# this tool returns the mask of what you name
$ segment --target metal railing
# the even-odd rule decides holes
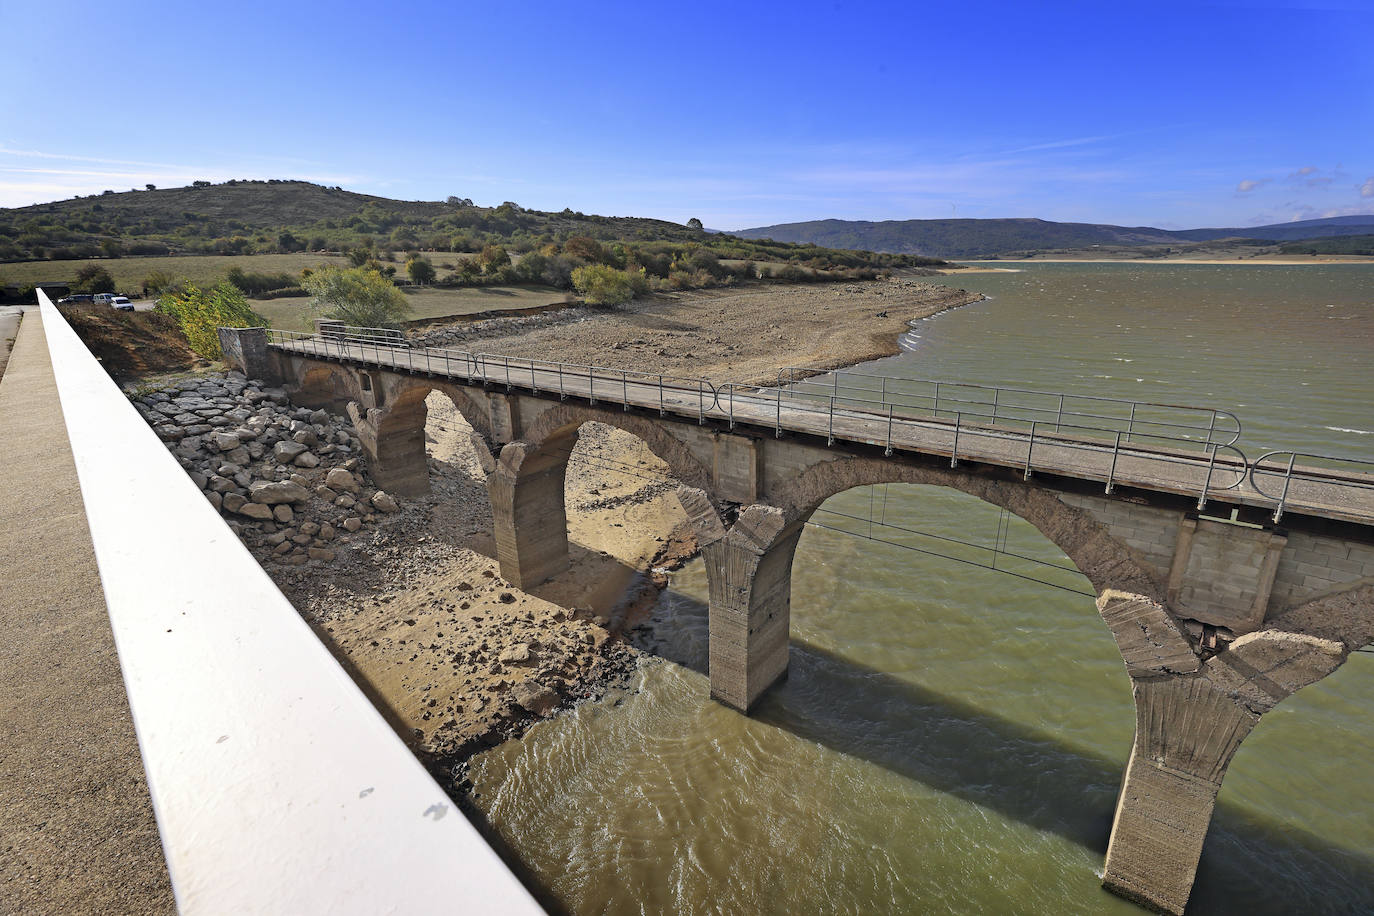
[[[919,450],[948,455],[952,468],[962,460],[992,461],[1019,467],[1027,480],[1040,469],[1104,481],[1107,495],[1123,480],[1196,495],[1199,511],[1218,493],[1236,490],[1273,503],[1276,524],[1299,492],[1304,506],[1337,489],[1374,494],[1374,462],[1304,453],[1268,452],[1252,463],[1236,446],[1242,427],[1235,414],[1219,409],[930,380],[901,379],[846,371],[830,372],[794,367],[781,369],[777,386],[713,384],[706,379],[412,345],[396,331],[335,326],[320,334],[268,329],[270,343],[324,359],[343,358],[391,369],[466,378],[468,382],[585,398],[592,404],[602,400],[696,418],[772,427],[779,438],[786,431],[826,435],[828,445],[840,437],[880,445],[889,456],[898,448],[912,448],[901,437],[918,430],[948,441],[947,452],[924,443]],[[1172,465],[1185,470],[1174,477],[1159,476],[1159,468]],[[1297,464],[1298,458],[1317,463],[1317,468]],[[1331,495],[1331,508],[1340,508],[1340,500]]]
[[[1241,436],[1241,423],[1233,413],[1215,408],[1161,403],[934,380],[897,378],[839,370],[822,373],[814,368],[790,367],[779,370],[779,387],[806,396],[859,405],[892,406],[936,418],[958,415],[993,425],[1024,427],[1028,425],[1109,433],[1121,432],[1126,442],[1154,440],[1173,443],[1233,446]]]
[[[389,336],[364,333],[318,335],[269,328],[269,343],[322,358],[345,358],[381,367],[467,378],[470,383],[503,384],[509,391],[518,386],[528,388],[534,393],[557,393],[562,401],[571,395],[587,398],[594,405],[599,399],[614,400],[628,410],[633,406],[657,409],[661,416],[671,413],[693,415],[702,424],[718,400],[715,387],[704,379],[545,360],[535,360],[441,348],[415,348],[394,343]],[[347,329],[373,332],[379,329]]]
[[[1296,484],[1305,497],[1304,504],[1311,504],[1326,495],[1337,495],[1332,491],[1347,491],[1351,489],[1374,492],[1374,461],[1309,453],[1281,450],[1264,453],[1251,463],[1247,474],[1252,490],[1261,495],[1276,502],[1272,518],[1275,525],[1280,521]],[[1267,479],[1271,487],[1276,487],[1280,491],[1276,494],[1260,485],[1260,479]],[[1303,459],[1313,464],[1297,465],[1297,459]]]
[[[785,429],[812,431],[823,423],[829,445],[835,441],[836,421],[866,420],[871,428],[876,420],[881,435],[874,444],[882,445],[887,456],[899,447],[897,433],[915,428],[942,433],[949,441],[947,454],[952,468],[962,459],[986,460],[997,455],[1005,465],[1014,450],[1024,449],[1016,460],[1025,480],[1036,471],[1036,447],[1059,454],[1060,462],[1039,464],[1039,470],[1066,471],[1063,455],[1068,450],[1089,459],[1071,470],[1084,477],[1102,479],[1108,495],[1116,487],[1122,463],[1146,459],[1150,462],[1185,466],[1196,472],[1197,507],[1201,510],[1216,493],[1239,488],[1246,479],[1249,462],[1230,437],[1220,443],[1155,433],[1068,422],[1086,415],[1056,408],[1053,420],[1028,419],[1018,428],[1014,417],[998,416],[995,426],[989,413],[976,408],[969,413],[951,407],[947,417],[903,405],[891,398],[884,401],[840,394],[797,393],[793,388],[724,384],[717,388],[719,404],[732,428],[742,416],[741,406],[766,404],[775,436],[780,437]],[[1183,408],[1179,410],[1210,413],[1210,408]],[[796,420],[797,415],[815,414],[816,420]],[[1178,483],[1160,478],[1157,484]],[[993,391],[1012,391],[1016,389],[983,389]]]

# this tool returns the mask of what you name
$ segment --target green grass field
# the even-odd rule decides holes
[[[487,311],[528,308],[565,302],[566,291],[547,286],[501,286],[451,289],[424,288],[404,292],[413,310],[411,319],[420,319],[472,314]],[[309,307],[309,298],[294,297],[268,300],[249,300],[253,309],[270,320],[273,327],[289,330],[308,331],[313,329],[313,321],[319,315]]]
[[[110,272],[120,293],[141,293],[143,279],[155,271],[162,271],[176,278],[183,278],[199,286],[210,286],[223,280],[231,267],[238,267],[249,273],[287,273],[297,278],[303,268],[329,264],[348,267],[346,259],[335,255],[304,253],[287,254],[229,255],[202,255],[108,258],[81,260],[15,262],[0,264],[0,277],[4,283],[19,284],[72,281],[82,267],[92,263],[101,266]],[[398,271],[404,267],[398,263]]]
[[[331,264],[348,267],[347,259],[337,255],[313,253],[286,254],[158,256],[0,263],[0,284],[23,284],[72,281],[82,267],[91,264],[102,266],[112,274],[120,294],[141,293],[143,279],[155,271],[162,271],[176,278],[183,278],[199,286],[210,286],[223,280],[230,268],[237,267],[248,273],[286,273],[297,278],[303,268]],[[435,265],[439,279],[452,274],[454,270],[442,268],[441,264],[458,264],[477,255],[469,253],[425,252],[425,256]],[[403,256],[397,254],[397,260],[390,263],[397,268],[398,279],[406,279]]]

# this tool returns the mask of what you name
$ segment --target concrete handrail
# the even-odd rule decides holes
[[[261,913],[539,913],[537,904],[362,694],[40,291],[43,321],[133,718],[178,909],[184,914]]]

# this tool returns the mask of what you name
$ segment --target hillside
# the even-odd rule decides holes
[[[734,234],[747,239],[762,239],[956,259],[976,258],[1046,249],[1077,249],[1185,245],[1198,242],[1237,238],[1283,241],[1328,236],[1367,234],[1374,231],[1374,215],[1238,228],[1217,228],[1174,231],[1147,227],[1123,227],[1104,224],[1062,223],[1036,219],[961,219],[870,221],[825,220],[785,224],[741,230]]]
[[[112,192],[20,208],[0,208],[0,261],[60,260],[131,255],[201,254],[230,255],[362,249],[380,256],[409,251],[476,252],[495,244],[517,255],[580,238],[645,248],[641,263],[663,256],[666,264],[704,246],[721,259],[793,263],[812,269],[920,267],[913,258],[822,250],[815,247],[745,241],[731,235],[708,235],[699,227],[646,218],[599,216],[566,209],[558,212],[534,211],[509,201],[495,207],[476,206],[470,199],[451,197],[444,201],[399,201],[300,181],[259,181],[199,182],[193,187]]]

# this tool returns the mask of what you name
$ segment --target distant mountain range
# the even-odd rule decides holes
[[[1186,244],[1234,238],[1278,242],[1338,236],[1374,234],[1374,214],[1279,223],[1267,226],[1170,230],[1147,227],[1124,227],[1104,224],[1062,223],[1030,218],[1012,219],[954,219],[869,221],[823,220],[792,223],[740,230],[731,234],[744,238],[815,244],[823,246],[948,258],[979,258],[1034,250]]]

